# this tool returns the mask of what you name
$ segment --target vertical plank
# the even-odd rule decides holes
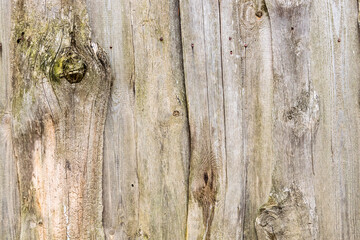
[[[359,187],[359,153],[360,149],[359,134],[359,116],[360,110],[359,106],[360,72],[359,68],[360,56],[360,45],[357,18],[358,10],[356,1],[322,1],[313,3],[311,13],[311,50],[312,54],[311,69],[312,78],[321,98],[321,118],[318,135],[314,147],[316,186],[316,196],[319,219],[319,228],[320,234],[319,239],[359,239],[360,235],[359,200]]]
[[[229,239],[256,239],[254,223],[260,206],[267,200],[271,186],[272,164],[273,160],[271,139],[272,135],[272,96],[273,82],[271,40],[270,22],[265,3],[261,1],[220,1],[221,13],[222,61],[223,75],[226,136],[227,170],[227,182],[225,208],[225,222],[223,230],[226,234],[224,238]]]
[[[14,26],[11,39],[11,55],[12,103],[12,137],[14,158],[16,162],[19,185],[21,210],[21,224],[20,239],[104,239],[102,220],[103,205],[102,198],[103,131],[112,77],[106,55],[100,46],[91,41],[87,12],[83,1],[45,1],[21,1],[13,0],[12,21]]]
[[[254,223],[258,208],[267,198],[271,187],[272,146],[268,140],[271,136],[271,128],[272,76],[272,60],[269,18],[263,8],[262,2],[252,1],[181,1],[184,62],[190,126],[192,151],[190,181],[188,227],[188,239],[232,239],[255,238]]]
[[[215,1],[200,1],[184,0],[180,1],[181,7],[182,33],[186,90],[188,103],[189,121],[191,137],[191,157],[189,191],[189,199],[187,229],[187,239],[221,239],[224,216],[224,205],[226,182],[226,167],[224,113],[223,90],[221,60],[221,46],[219,13],[219,3]]]
[[[12,153],[11,128],[10,97],[11,97],[10,70],[10,46],[11,14],[11,2],[6,0],[1,0],[0,3],[0,82],[0,236],[4,239],[17,239],[19,236],[19,204],[17,180],[16,168]]]
[[[99,5],[96,1],[89,1],[88,5],[93,17],[92,24],[98,39],[108,46],[115,79],[105,135],[105,177],[104,196],[105,214],[104,218],[106,233],[109,239],[182,239],[185,235],[187,205],[189,150],[189,138],[182,63],[179,12],[177,1],[163,1],[159,2],[141,1],[104,2]]]
[[[188,128],[182,66],[179,12],[177,0],[168,0],[153,2],[146,0],[131,2],[134,52],[135,56],[135,96],[136,130],[137,134],[136,143],[137,170],[139,185],[139,227],[138,234],[141,240],[145,238],[162,239],[182,238],[185,234],[187,202],[189,149],[188,136]]]
[[[103,221],[105,234],[107,239],[134,239],[138,231],[138,219],[139,193],[137,173],[135,117],[134,107],[135,101],[134,87],[135,81],[135,69],[133,39],[133,34],[132,30],[130,1],[87,1],[91,26],[93,30],[93,35],[94,39],[102,44],[109,55],[113,78],[114,78],[106,121],[105,127],[104,144],[104,167],[103,190],[103,202],[104,206]]]
[[[256,221],[257,234],[259,239],[297,239],[301,238],[308,239],[318,239],[318,231],[314,184],[314,177],[315,173],[314,166],[313,148],[319,122],[319,98],[310,75],[310,11],[311,1],[293,1],[269,0],[265,3],[269,12],[271,25],[274,81],[274,127],[273,132],[274,166],[272,191],[268,201],[260,210],[260,214]]]

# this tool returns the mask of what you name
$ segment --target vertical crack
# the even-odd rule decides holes
[[[131,81],[132,88],[134,100],[134,105],[136,105],[136,56],[135,51],[134,34],[134,30],[133,19],[131,1],[129,2],[130,6],[130,12],[131,32],[131,39],[133,55],[133,61],[134,59],[133,66],[133,71]],[[140,182],[140,177],[138,163],[138,145],[136,140],[135,142],[135,147],[136,167],[136,174],[138,186],[137,191],[138,194],[137,199],[138,208],[137,215],[137,222],[138,224],[137,229],[139,228],[140,210],[139,212],[140,206],[140,192],[139,188]],[[136,136],[138,131],[136,121],[136,114],[134,114],[134,129]]]
[[[218,0],[218,4],[219,24],[220,51],[221,71],[221,79],[222,85],[223,109],[224,129],[224,140],[225,160],[224,158],[225,164],[225,193],[226,191],[228,186],[227,165],[227,137],[226,114],[226,105],[224,77],[223,60],[223,52],[222,31],[222,25],[221,6],[221,2],[222,1]],[[224,201],[223,214],[225,217],[226,203],[226,193],[224,196]],[[225,224],[225,221],[222,223]]]
[[[187,239],[188,226],[187,222],[189,213],[189,207],[190,189],[190,185],[191,157],[192,149],[191,136],[191,132],[189,116],[189,103],[187,94],[186,89],[185,73],[184,66],[184,57],[183,40],[181,23],[181,6],[180,1],[182,0],[178,0],[179,18],[179,33],[181,41],[180,42],[180,53],[181,65],[182,69],[181,70],[183,74],[183,88],[185,103],[185,109],[187,122],[188,136],[188,146],[189,154],[187,166],[188,167],[187,172],[187,191],[186,208],[186,212],[185,233],[185,239]]]

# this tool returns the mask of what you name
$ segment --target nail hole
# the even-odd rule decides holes
[[[134,187],[134,184],[131,184],[131,187]]]
[[[175,110],[173,113],[173,117],[174,116],[176,117],[180,115],[179,111]]]
[[[110,46],[110,49],[112,49],[112,46]]]

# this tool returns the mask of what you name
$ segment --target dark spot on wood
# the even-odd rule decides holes
[[[84,77],[87,70],[87,66],[83,58],[78,52],[75,47],[68,47],[70,48],[63,49],[62,53],[60,53],[55,62],[52,68],[52,73],[54,77],[53,77],[55,81],[59,81],[59,79],[64,78],[71,84],[81,82]]]
[[[341,42],[341,39],[339,37],[337,41],[340,42]]]
[[[173,113],[173,116],[178,117],[180,115],[179,111],[175,110]]]
[[[232,39],[232,37],[229,37],[230,42]]]
[[[261,10],[266,13],[268,13],[268,10],[264,0],[263,2],[263,5],[261,6]]]
[[[208,182],[208,175],[206,171],[204,174],[204,180],[206,186]]]
[[[0,43],[0,51],[2,51],[2,43]]]
[[[70,163],[67,159],[66,162],[66,166],[65,164],[66,169],[71,171]]]
[[[294,29],[294,27],[291,27],[292,32]]]
[[[17,38],[17,40],[18,45],[21,41],[20,37],[18,40]]]
[[[110,46],[110,49],[112,49],[112,46]]]
[[[161,38],[158,40],[163,41],[163,37],[159,37]]]
[[[25,32],[23,32],[22,31],[21,36],[24,36]]]
[[[109,66],[107,57],[105,52],[101,49],[99,49],[96,54],[97,57],[101,64],[104,68],[105,69]]]
[[[210,149],[204,147],[201,151],[198,159],[194,159],[199,165],[199,169],[195,172],[198,172],[197,177],[198,180],[195,181],[196,189],[193,193],[195,199],[198,203],[202,210],[203,222],[204,225],[208,230],[204,239],[210,240],[211,228],[212,223],[214,216],[216,204],[217,189],[218,179],[218,169],[216,157]]]
[[[134,187],[134,184],[131,184],[131,187]]]
[[[246,48],[249,46],[245,43],[244,46]]]
[[[231,56],[233,52],[234,51],[230,51]]]
[[[194,48],[194,44],[192,42],[191,47]]]
[[[263,14],[262,11],[258,11],[254,14],[259,18],[261,18]]]
[[[71,38],[71,45],[74,46],[76,45],[75,33],[74,32],[70,32],[69,34]]]

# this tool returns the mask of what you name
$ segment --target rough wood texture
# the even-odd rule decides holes
[[[10,1],[6,0],[1,0],[0,3],[0,235],[4,239],[8,240],[17,239],[19,231],[19,205],[16,167],[13,156],[11,133],[11,106],[10,102],[11,94],[10,48],[11,28],[11,18],[9,12],[11,12],[11,8]]]
[[[14,27],[12,37],[12,130],[12,141],[18,176],[21,206],[20,239],[104,239],[102,220],[102,187],[103,133],[111,82],[111,75],[108,61],[105,52],[95,43],[91,42],[85,5],[80,1],[75,2],[57,1],[48,1],[41,9],[36,1],[13,1],[13,15]]]
[[[296,239],[353,240],[360,239],[360,131],[360,67],[359,2],[355,0],[344,1],[276,0],[233,0],[107,1],[13,0],[13,16],[6,15],[11,9],[9,1],[1,0],[0,39],[2,46],[0,53],[0,104],[2,143],[0,147],[0,199],[1,213],[0,234],[6,239],[62,239],[68,231],[70,239],[217,239]],[[110,86],[94,81],[102,95],[97,94],[85,83],[97,79],[108,79],[110,72],[114,82],[104,125],[107,94]],[[101,68],[104,58],[90,50],[85,50],[91,38],[99,42],[109,56],[109,66]],[[76,72],[69,72],[66,52],[73,49],[71,41],[72,18],[78,27],[75,32],[76,47],[70,57]],[[61,202],[82,208],[83,216],[62,208]],[[80,186],[92,189],[81,205],[75,198],[81,195]],[[75,181],[87,159],[89,164],[83,182]],[[42,67],[49,61],[56,67],[52,77]],[[57,49],[62,35],[64,45],[72,47],[53,52],[40,49]],[[62,199],[71,188],[74,198]],[[87,222],[74,224],[74,220],[82,218]],[[35,207],[30,212],[19,205]],[[102,155],[104,159],[102,181],[101,172]],[[15,184],[19,171],[20,186]],[[62,178],[66,184],[56,187]],[[59,108],[73,110],[66,113]],[[10,94],[15,94],[11,105]],[[104,131],[104,148],[101,144]],[[60,85],[50,80],[60,80]],[[86,199],[94,199],[89,205]],[[14,161],[19,163],[16,171]]]
[[[152,2],[148,1],[117,1],[103,2],[89,1],[88,5],[95,36],[108,50],[115,79],[107,120],[105,134],[104,193],[104,226],[108,239],[163,239],[184,238],[186,229],[188,180],[189,170],[189,138],[182,61],[179,9],[177,1]]]
[[[311,74],[314,86],[320,97],[320,122],[318,132],[313,147],[315,175],[316,205],[319,221],[319,239],[360,239],[360,219],[359,215],[360,197],[359,193],[360,185],[360,139],[359,135],[360,123],[360,67],[360,41],[359,28],[357,24],[357,17],[358,11],[356,1],[346,1],[342,2],[330,1],[314,2],[311,7],[311,37],[310,41],[311,57]]]
[[[273,136],[275,167],[272,178],[273,182],[271,196],[267,204],[262,209],[256,223],[259,239],[301,239],[317,238],[318,231],[314,187],[314,169],[313,146],[320,118],[319,108],[319,97],[313,87],[310,74],[310,52],[309,48],[310,32],[310,16],[309,11],[310,1],[265,1],[270,16],[272,40],[274,89],[274,123]],[[274,208],[280,210],[275,212]]]

